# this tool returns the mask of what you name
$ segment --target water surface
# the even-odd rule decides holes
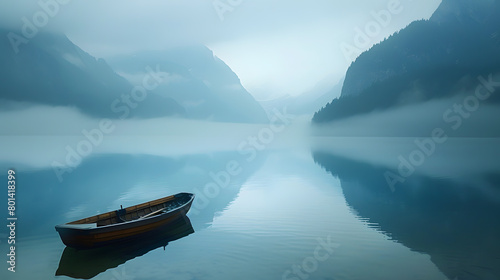
[[[388,172],[398,172],[398,156],[409,154],[415,148],[409,139],[355,139],[323,138],[314,148],[262,151],[251,161],[237,151],[172,157],[151,155],[109,154],[89,157],[60,183],[51,169],[33,170],[18,170],[18,261],[16,274],[1,271],[2,279],[72,279],[63,275],[56,276],[56,271],[73,277],[97,279],[260,279],[343,279],[500,279],[500,220],[500,169],[497,163],[498,140],[461,139],[444,144],[396,188],[390,188],[384,175]],[[104,253],[98,261],[100,267],[64,247],[54,229],[57,224],[139,203],[178,192],[196,192],[197,200],[188,216],[190,225],[184,227],[177,238],[151,241],[140,248]],[[237,162],[240,169],[237,175],[229,177],[228,184],[215,190],[207,188],[208,184],[217,183],[213,175],[226,171],[228,162]],[[6,251],[4,239],[0,245]]]

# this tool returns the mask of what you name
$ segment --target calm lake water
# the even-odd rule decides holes
[[[7,250],[5,229],[0,232],[4,268],[0,273],[0,279],[60,279],[85,278],[113,280],[142,279],[320,279],[440,280],[500,279],[500,175],[498,139],[457,139],[439,145],[421,160],[414,151],[419,149],[411,139],[375,139],[321,138],[312,147],[304,148],[260,151],[254,159],[235,151],[171,157],[127,154],[90,156],[60,183],[51,169],[17,171],[18,222],[17,233],[17,273],[9,273],[5,264]],[[143,241],[134,247],[94,252],[76,252],[65,248],[53,226],[58,224],[136,204],[178,192],[196,192],[197,199],[185,222],[177,226],[175,236]],[[401,176],[398,170],[402,159],[418,163],[410,176]],[[400,176],[394,185],[387,181],[386,174]],[[226,176],[228,162],[238,174]],[[222,187],[214,187],[218,180],[230,181]],[[2,174],[1,180],[6,182],[6,176]]]

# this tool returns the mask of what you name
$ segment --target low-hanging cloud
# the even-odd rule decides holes
[[[0,153],[0,165],[13,164],[18,168],[41,169],[53,167],[54,161],[65,166],[69,153],[77,151],[81,143],[85,142],[85,155],[78,155],[82,158],[103,154],[144,154],[169,157],[237,150],[251,138],[258,138],[261,134],[265,134],[265,143],[260,143],[259,147],[270,149],[302,145],[307,127],[305,120],[293,120],[286,123],[272,115],[268,124],[223,123],[175,118],[135,119],[115,120],[91,118],[74,108],[33,105],[23,109],[8,110],[0,113],[0,142],[2,146]],[[276,109],[277,114],[286,114],[286,109]],[[274,131],[270,130],[273,126],[280,127]],[[87,149],[91,150],[87,156]]]

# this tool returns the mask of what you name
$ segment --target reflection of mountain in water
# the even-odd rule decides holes
[[[56,276],[63,275],[75,278],[89,279],[111,268],[114,268],[130,260],[143,255],[157,248],[167,246],[169,242],[174,241],[194,233],[194,230],[188,217],[184,216],[174,222],[138,238],[134,241],[130,241],[124,244],[119,244],[96,249],[86,250],[78,250],[70,247],[66,247],[61,257]]]
[[[450,279],[500,279],[500,221],[498,217],[500,210],[500,202],[491,195],[486,195],[481,190],[484,185],[489,184],[495,186],[497,193],[499,185],[499,175],[486,175],[475,180],[476,184],[472,183],[458,183],[447,180],[422,177],[414,175],[392,192],[383,176],[387,169],[345,159],[324,153],[314,153],[314,160],[332,174],[340,179],[345,198],[350,207],[361,217],[379,225],[380,230],[412,250],[428,254],[440,270]]]
[[[84,161],[73,172],[65,174],[63,182],[59,182],[52,169],[30,172],[23,172],[17,183],[27,186],[19,190],[19,194],[30,208],[20,208],[17,215],[25,221],[19,230],[28,235],[56,234],[52,226],[84,217],[95,215],[97,211],[104,212],[119,209],[121,203],[124,207],[133,205],[180,192],[192,192],[203,191],[206,184],[213,182],[209,172],[217,173],[224,170],[228,162],[235,160],[241,163],[242,172],[236,176],[232,176],[228,187],[221,189],[219,194],[214,198],[198,213],[192,208],[188,214],[191,218],[197,230],[211,223],[216,213],[224,210],[226,206],[236,198],[241,186],[260,166],[266,155],[262,152],[253,162],[249,163],[237,152],[227,152],[202,155],[189,155],[173,158],[148,155],[108,155],[91,157]],[[196,198],[194,206],[199,203]],[[37,209],[36,213],[31,209]]]

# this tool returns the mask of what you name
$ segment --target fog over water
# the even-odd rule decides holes
[[[2,149],[0,157],[3,162],[12,162],[21,168],[48,168],[55,162],[65,163],[69,154],[85,155],[81,158],[102,154],[146,154],[170,156],[240,150],[243,154],[247,150],[279,149],[296,146],[303,146],[309,130],[309,119],[288,114],[285,107],[270,112],[270,122],[266,124],[223,123],[175,118],[135,119],[104,119],[92,118],[82,114],[77,110],[67,107],[33,106],[27,108],[7,110],[0,113],[0,130],[10,132],[0,136],[8,149]],[[75,161],[71,155],[69,162]],[[91,151],[87,153],[89,146]]]
[[[380,112],[374,112],[315,126],[315,135],[342,136],[354,136],[363,137],[367,136],[378,137],[429,137],[434,129],[441,128],[451,137],[500,137],[500,119],[496,117],[500,114],[500,106],[479,101],[470,105],[464,103],[464,99],[472,95],[461,94],[453,98],[431,100],[423,103],[402,106]]]

